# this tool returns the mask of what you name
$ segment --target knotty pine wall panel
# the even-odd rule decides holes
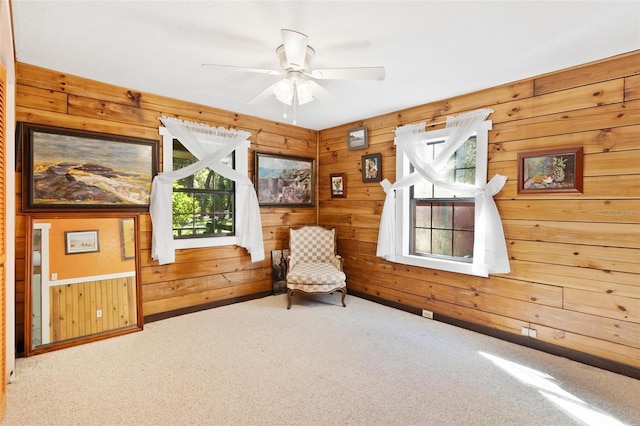
[[[251,132],[249,159],[249,176],[253,181],[254,155],[256,151],[316,158],[317,146],[317,131],[268,121],[174,99],[99,82],[18,62],[16,96],[17,100],[16,115],[18,121],[141,138],[157,141],[160,160],[162,156],[162,140],[158,132],[160,115],[174,116],[186,120],[206,123],[212,126],[242,129]],[[222,247],[176,251],[176,263],[162,266],[150,258],[152,225],[149,214],[142,214],[140,220],[140,255],[143,303],[143,315],[161,314],[181,309],[196,308],[200,305],[265,294],[271,291],[270,250],[288,247],[288,227],[317,223],[317,206],[306,208],[261,208],[266,255],[264,262],[252,263],[245,249],[237,247]],[[24,346],[24,321],[25,247],[26,223],[24,214],[20,211],[22,191],[21,184],[21,163],[16,173],[17,218],[16,243],[16,331],[19,349]]]
[[[517,82],[423,105],[321,131],[319,137],[319,223],[338,228],[338,247],[345,260],[348,287],[353,291],[518,335],[523,327],[536,329],[540,341],[632,367],[640,367],[640,150],[640,50],[627,54]],[[507,184],[495,198],[502,217],[512,269],[511,273],[481,278],[387,262],[375,255],[380,216],[385,195],[378,183],[361,183],[361,155],[382,153],[382,178],[395,182],[394,130],[397,126],[419,122],[438,123],[453,115],[479,108],[492,108],[493,129],[489,133],[489,178],[498,173],[508,176]],[[517,153],[575,146],[584,147],[584,193],[517,194]],[[370,139],[367,149],[348,151],[346,145],[346,130],[362,125],[368,128]],[[347,198],[331,199],[328,181],[331,173],[347,173]]]
[[[134,325],[136,321],[136,311],[129,308],[135,301],[135,281],[133,277],[110,279],[49,287],[50,310],[51,314],[50,329],[51,342],[57,342]],[[99,319],[93,314],[98,308],[104,314]]]

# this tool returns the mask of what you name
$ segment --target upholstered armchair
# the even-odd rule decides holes
[[[342,307],[346,306],[345,297],[347,292],[346,283],[346,276],[342,269],[343,258],[336,254],[336,234],[335,229],[329,229],[319,226],[303,226],[302,228],[290,228],[290,254],[287,260],[287,309],[291,308],[291,299],[294,293],[298,292],[308,294],[332,294],[339,290],[342,294]]]

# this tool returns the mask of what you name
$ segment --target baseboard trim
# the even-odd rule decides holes
[[[514,334],[482,325],[476,324],[456,318],[434,313],[433,320],[438,321],[500,339],[551,354],[615,373],[637,379],[640,379],[640,368],[635,367],[571,349],[565,348],[545,342]],[[350,295],[362,298],[377,303],[398,309],[421,316],[422,310],[414,307],[356,291],[349,290]]]
[[[272,295],[273,291],[263,291],[265,292],[256,293],[248,295],[232,298],[222,300],[194,306],[187,307],[165,312],[144,316],[144,322],[145,324],[182,315],[188,314],[219,307],[255,299],[257,299]]]

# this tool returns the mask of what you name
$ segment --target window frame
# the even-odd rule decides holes
[[[173,245],[174,249],[213,247],[217,247],[233,245],[239,245],[240,241],[238,235],[221,237],[208,237],[196,236],[188,238],[173,238]],[[159,132],[163,139],[163,171],[173,171],[173,140],[177,139],[171,134],[167,128],[162,126]],[[234,169],[238,172],[248,176],[248,163],[249,145],[242,144],[234,152]],[[240,185],[234,182],[234,198],[233,202],[234,206],[234,229],[237,229],[237,221],[239,207],[236,200],[241,199],[243,191],[247,191],[246,185]]]
[[[396,240],[394,244],[394,253],[387,259],[393,262],[414,266],[479,276],[489,276],[485,270],[479,271],[476,259],[482,258],[477,254],[485,250],[485,242],[475,238],[475,233],[480,226],[477,209],[474,214],[474,238],[473,261],[468,261],[437,257],[437,255],[414,255],[410,253],[410,241],[412,232],[411,215],[410,187],[396,189],[395,209],[396,217]],[[475,186],[484,187],[487,183],[488,161],[488,132],[493,126],[491,120],[485,120],[479,125],[477,131],[470,136],[476,136],[476,159]],[[400,146],[396,146],[396,182],[410,173],[411,164],[408,158]],[[451,130],[445,128],[425,132],[423,140],[426,143],[447,139]]]

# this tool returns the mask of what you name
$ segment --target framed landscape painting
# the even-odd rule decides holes
[[[99,252],[99,230],[89,230],[87,231],[73,231],[65,232],[65,254],[75,254],[84,253]]]
[[[157,171],[157,144],[152,141],[24,123],[20,123],[19,128],[23,153],[23,210],[28,211],[60,211],[93,209],[98,210],[144,210],[149,208],[152,179]]]
[[[347,144],[348,150],[364,149],[368,147],[368,141],[367,128],[363,126],[348,130],[347,135]]]

